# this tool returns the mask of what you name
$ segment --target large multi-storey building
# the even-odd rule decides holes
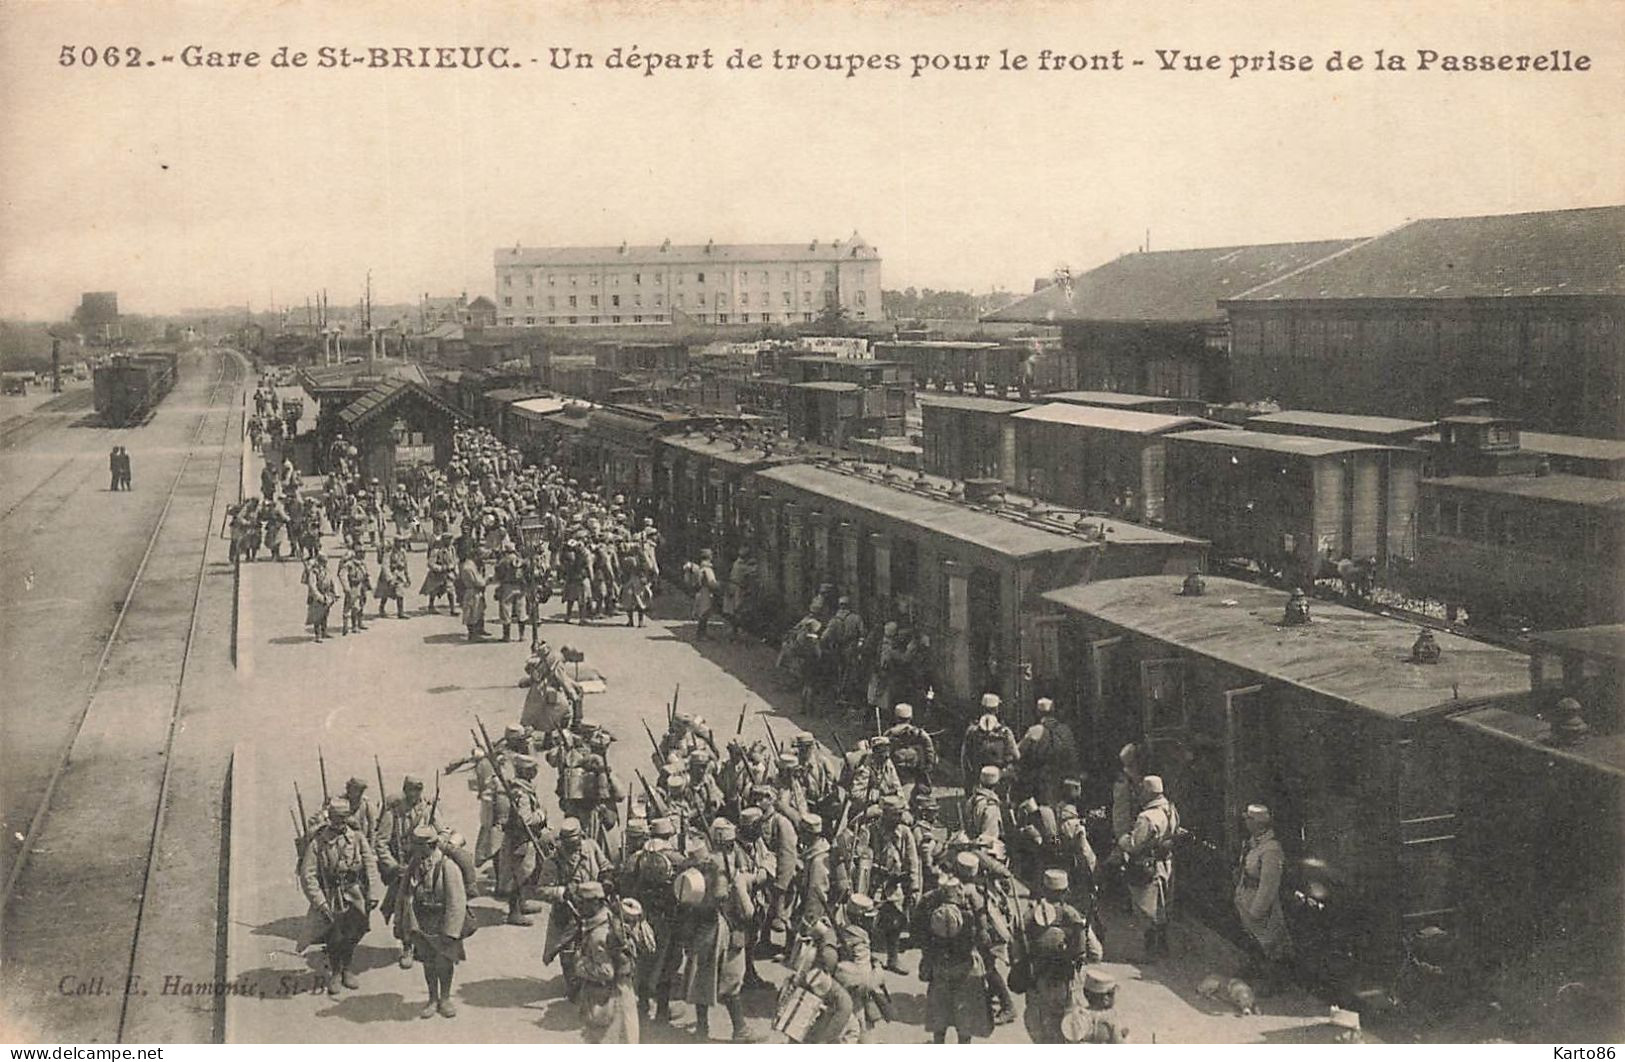
[[[780,325],[810,323],[838,308],[853,322],[881,319],[881,261],[877,250],[855,232],[848,240],[799,244],[727,244],[635,246],[575,247],[514,247],[498,249],[494,257],[498,323],[505,326],[561,327],[675,323]]]

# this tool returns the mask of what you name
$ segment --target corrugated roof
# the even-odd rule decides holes
[[[985,321],[1042,323],[1068,321],[1212,321],[1224,318],[1218,303],[1353,246],[1358,240],[1335,240],[1132,253],[1074,277],[1069,287],[1059,282],[984,317]]]
[[[1414,436],[1423,434],[1434,428],[1436,423],[1388,417],[1298,410],[1284,410],[1279,412],[1258,415],[1248,418],[1248,424],[1277,424],[1313,428],[1317,427],[1377,434]]]
[[[1007,414],[1030,408],[1032,403],[972,395],[958,395],[938,393],[922,393],[917,396],[918,403],[922,408],[933,407],[999,414]]]
[[[1625,776],[1625,734],[1593,733],[1574,743],[1558,747],[1547,743],[1551,730],[1550,722],[1531,715],[1488,706],[1452,717],[1449,722],[1560,760],[1570,762],[1618,776]]]
[[[1446,477],[1425,481],[1429,485],[1477,493],[1502,495],[1601,508],[1625,508],[1625,482],[1566,474],[1553,474],[1544,476]]]
[[[854,476],[810,465],[794,464],[758,472],[759,477],[867,511],[884,519],[931,531],[1006,557],[1016,558],[1077,551],[1090,547],[1083,540],[1039,529],[946,500],[937,500]]]
[[[1625,440],[1617,440],[1526,431],[1520,431],[1519,438],[1521,448],[1553,455],[1604,461],[1625,461]]]
[[[1535,633],[1527,636],[1529,641],[1537,645],[1554,649],[1579,652],[1589,656],[1625,662],[1625,624],[1608,624],[1587,627]]]
[[[467,419],[463,413],[439,398],[426,388],[410,380],[397,379],[379,382],[339,412],[339,420],[348,429],[359,429],[386,413],[401,401],[411,397],[430,406],[442,414],[456,421],[463,421]]]
[[[1215,428],[1180,432],[1170,435],[1170,439],[1195,443],[1237,447],[1310,457],[1318,457],[1362,450],[1379,450],[1388,448],[1374,444],[1321,438],[1250,431],[1242,429]]]
[[[1527,657],[1442,631],[1434,634],[1443,654],[1437,665],[1411,664],[1407,659],[1418,630],[1412,624],[1326,602],[1311,602],[1311,624],[1297,627],[1280,626],[1288,594],[1275,589],[1219,577],[1206,577],[1203,597],[1182,597],[1179,578],[1150,576],[1108,580],[1044,593],[1046,600],[1125,629],[1259,675],[1287,683],[1390,718],[1403,718],[1435,708],[1525,694],[1530,689]]]
[[[1061,403],[1051,403],[1013,414],[1013,419],[1025,421],[1068,425],[1092,429],[1147,435],[1158,434],[1205,423],[1201,418],[1092,406]]]
[[[796,243],[730,244],[682,244],[619,246],[507,247],[495,250],[494,259],[496,266],[603,266],[666,265],[699,267],[751,262],[877,260],[878,252],[854,232],[852,240]]]
[[[1238,303],[1311,300],[1374,299],[1439,299],[1529,297],[1573,295],[1625,296],[1625,205],[1513,214],[1417,220],[1282,278],[1263,282],[1235,298]]]

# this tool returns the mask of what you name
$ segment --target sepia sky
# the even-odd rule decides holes
[[[370,266],[378,301],[414,301],[420,293],[491,293],[493,249],[503,245],[830,240],[859,230],[884,256],[885,286],[1023,290],[1062,263],[1084,269],[1141,245],[1170,248],[1376,234],[1411,217],[1537,210],[1625,201],[1625,2],[1232,2],[1221,0],[1037,3],[642,3],[554,4],[101,3],[89,1],[0,5],[0,316],[65,317],[85,289],[116,289],[126,312],[160,313],[194,306],[295,304],[324,286],[334,304],[354,303]],[[499,45],[524,65],[509,70],[315,70],[319,47]],[[1589,73],[1416,72],[1417,49],[1459,54],[1537,53],[1564,48],[1592,57]],[[616,44],[668,52],[713,49],[714,71],[550,70],[549,46],[606,54]],[[720,66],[734,46],[753,52],[898,54],[903,70],[729,72]],[[178,60],[185,45],[271,54],[281,44],[312,53],[306,70],[188,70]],[[1119,71],[997,71],[999,48],[1022,54],[1112,52],[1146,63]],[[60,66],[62,46],[136,47],[155,67]],[[909,76],[913,55],[989,53],[993,70]],[[1230,74],[1231,55],[1312,54],[1316,71]],[[1221,56],[1221,72],[1158,71],[1156,48]],[[1365,71],[1329,73],[1320,68],[1333,49],[1365,57]],[[1377,47],[1405,57],[1406,72],[1370,70]]]

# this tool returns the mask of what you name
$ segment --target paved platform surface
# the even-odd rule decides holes
[[[474,900],[481,925],[456,976],[457,1019],[417,1019],[425,993],[419,970],[399,970],[393,940],[379,919],[356,953],[361,987],[333,998],[319,992],[320,953],[295,954],[295,941],[307,908],[294,876],[292,785],[297,779],[309,810],[321,799],[316,749],[324,750],[333,786],[354,774],[369,782],[368,798],[376,798],[372,755],[377,753],[391,788],[408,772],[432,779],[436,768],[467,752],[476,716],[494,732],[519,715],[525,645],[467,641],[459,619],[423,613],[414,594],[406,619],[369,619],[366,631],[314,645],[306,628],[299,564],[262,561],[244,568],[253,677],[237,690],[238,803],[233,808],[234,851],[242,861],[232,872],[226,1037],[235,1042],[512,1041],[576,1042],[581,1038],[577,1010],[563,999],[559,970],[541,965],[545,915],[531,929],[500,925],[504,909],[490,897]],[[742,703],[749,705],[744,737],[756,738],[768,719],[781,742],[801,728],[788,711],[794,697],[778,687],[766,645],[692,640],[692,623],[676,617],[681,596],[669,593],[646,628],[543,623],[546,638],[578,648],[607,677],[608,691],[587,697],[586,712],[618,736],[610,756],[617,775],[636,784],[631,768],[647,766],[648,745],[639,718],[658,729],[675,684],[682,684],[681,705],[730,733]],[[1261,1015],[1244,1017],[1195,995],[1196,985],[1209,972],[1231,971],[1239,960],[1231,948],[1203,928],[1184,922],[1175,928],[1176,961],[1138,969],[1139,934],[1113,914],[1107,966],[1121,980],[1120,1009],[1137,1042],[1291,1042],[1309,1039],[1325,1008],[1301,992],[1266,1000]],[[878,1029],[879,1042],[921,1043],[925,987],[916,978],[887,975],[902,1020]],[[477,829],[477,805],[461,774],[442,782],[443,818],[472,838]],[[674,1025],[645,1027],[645,1042],[694,1042],[692,1009],[677,1004]],[[745,1006],[754,1030],[768,1033],[774,996],[748,993]],[[995,1043],[1027,1043],[1020,1023],[997,1029]],[[543,773],[551,820],[556,821],[551,772]],[[414,587],[423,575],[424,554],[410,556]],[[772,981],[782,977],[782,968],[765,962],[760,971]],[[910,952],[904,964],[916,968],[919,952]]]

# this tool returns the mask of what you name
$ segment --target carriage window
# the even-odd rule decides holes
[[[1436,533],[1445,536],[1456,536],[1459,530],[1460,506],[1456,501],[1448,499],[1439,500],[1437,507]]]

